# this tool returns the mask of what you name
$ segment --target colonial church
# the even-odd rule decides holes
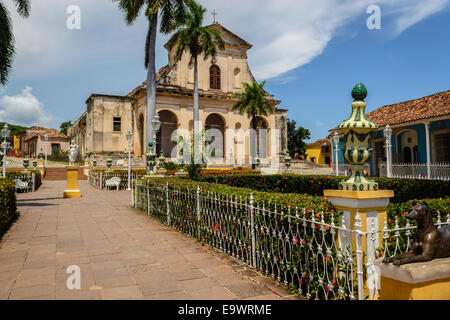
[[[214,23],[210,26],[220,31],[225,42],[225,49],[219,51],[213,64],[210,59],[199,58],[198,68],[199,80],[199,103],[200,121],[204,129],[222,133],[221,147],[215,150],[214,157],[228,164],[248,166],[257,151],[262,164],[277,162],[284,157],[287,146],[287,110],[276,108],[281,103],[269,94],[268,99],[275,106],[275,113],[265,117],[258,117],[254,134],[249,134],[251,127],[251,121],[246,114],[242,115],[231,109],[237,100],[232,97],[233,93],[243,91],[242,82],[251,83],[254,79],[247,61],[247,51],[253,48],[250,44],[218,23]],[[68,135],[79,147],[82,157],[87,153],[96,154],[100,158],[109,152],[121,158],[128,145],[125,134],[129,128],[133,133],[132,153],[134,158],[142,158],[146,152],[147,139],[146,116],[146,81],[125,96],[116,96],[100,94],[92,94],[86,101],[87,109],[68,131]],[[157,135],[157,150],[158,156],[162,151],[168,161],[176,161],[179,150],[174,132],[193,132],[193,104],[194,74],[193,65],[189,65],[189,54],[185,53],[180,61],[174,62],[174,52],[168,52],[168,65],[161,68],[157,74],[157,84],[156,111],[160,117],[161,127]],[[205,139],[207,144],[215,139]]]

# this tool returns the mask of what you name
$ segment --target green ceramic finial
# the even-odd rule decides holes
[[[152,148],[153,146],[153,142],[149,142],[148,145],[149,148]]]
[[[353,97],[355,101],[364,101],[364,100],[367,96],[367,90],[365,86],[360,82],[358,82],[355,86],[352,91],[352,97]]]

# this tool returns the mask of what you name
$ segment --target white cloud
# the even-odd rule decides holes
[[[52,120],[52,116],[45,111],[44,106],[31,92],[33,88],[26,86],[19,94],[12,96],[4,95],[0,100],[0,121],[15,124],[27,126],[39,125],[42,126],[48,126]]]
[[[360,21],[360,25],[365,27],[368,16],[366,12],[367,7],[375,3],[381,7],[383,30],[394,38],[412,26],[449,6],[450,0],[287,0],[199,0],[210,10],[205,17],[205,23],[212,23],[211,11],[215,10],[219,13],[218,20],[226,27],[254,45],[249,52],[249,62],[255,77],[259,80],[277,77],[289,71],[307,64],[321,54],[333,38],[352,21]],[[97,62],[107,59],[116,63],[128,63],[139,58],[143,64],[144,45],[148,22],[142,17],[132,26],[127,26],[115,2],[110,1],[74,0],[47,0],[32,2],[32,10],[29,19],[20,18],[14,13],[13,18],[18,52],[15,63],[14,73],[22,78],[37,77],[51,73],[67,72],[81,64],[91,64],[94,69]],[[69,30],[66,26],[67,15],[66,10],[69,5],[78,5],[81,9],[81,30]],[[167,64],[167,53],[162,45],[169,37],[159,35],[157,43],[157,67]],[[6,1],[11,13],[15,11],[12,1]],[[356,30],[349,30],[348,34],[354,34]]]
[[[399,35],[407,29],[428,17],[446,8],[449,4],[450,0],[429,0],[425,1],[410,1],[410,4],[401,9],[401,14],[399,18],[394,22],[395,29],[393,35],[394,37]]]

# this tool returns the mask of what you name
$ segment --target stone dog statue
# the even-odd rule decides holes
[[[414,202],[411,210],[405,218],[416,221],[417,225],[417,230],[411,248],[408,252],[389,258],[383,259],[383,263],[392,263],[395,265],[400,265],[417,262],[424,262],[439,258],[443,258],[450,257],[450,225],[438,229],[434,226],[431,213],[427,202],[420,203]]]

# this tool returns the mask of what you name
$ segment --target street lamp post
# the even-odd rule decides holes
[[[392,159],[391,155],[392,149],[391,151],[392,143],[391,145],[392,130],[388,124],[384,130],[383,132],[384,134],[385,139],[386,155],[386,169],[387,177],[390,178],[392,177]]]
[[[159,130],[161,126],[160,118],[157,112],[152,121],[153,131],[153,153],[156,154],[157,148],[156,150],[157,137],[157,133]],[[156,174],[156,161],[153,170]]]
[[[6,177],[6,167],[7,149],[7,140],[6,140],[9,136],[10,135],[10,131],[8,128],[8,124],[5,123],[3,128],[1,132],[2,136],[4,140],[3,151],[3,177]]]
[[[127,190],[131,191],[132,190],[131,187],[131,147],[133,135],[130,129],[129,128],[126,134],[126,138],[128,142],[128,186]]]
[[[339,176],[339,170],[338,165],[339,167],[338,155],[338,151],[339,135],[337,131],[335,131],[333,137],[333,141],[335,145],[335,156],[336,176]]]
[[[48,146],[47,148],[48,144],[48,136],[47,132],[44,136],[45,144],[45,168],[47,168],[47,160],[48,148],[47,150]]]

